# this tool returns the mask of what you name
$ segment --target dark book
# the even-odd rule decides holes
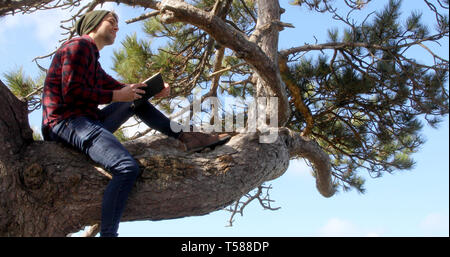
[[[161,74],[160,73],[156,73],[144,81],[143,82],[148,86],[144,87],[143,87],[139,89],[145,90],[145,94],[141,94],[142,98],[135,100],[134,103],[135,107],[138,107],[147,101],[152,97],[160,92],[164,89],[164,82]]]

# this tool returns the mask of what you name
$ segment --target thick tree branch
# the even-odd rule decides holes
[[[28,124],[28,115],[27,104],[16,98],[0,79],[0,143],[1,147],[0,152],[0,162],[4,159],[13,157],[23,150],[24,146],[33,140],[32,137],[32,131]]]

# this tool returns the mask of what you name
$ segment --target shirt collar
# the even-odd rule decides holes
[[[99,53],[98,47],[97,46],[95,42],[90,36],[86,34],[87,35],[84,35],[81,37],[87,40],[92,43],[93,47],[95,51],[96,58],[98,59],[100,54]]]

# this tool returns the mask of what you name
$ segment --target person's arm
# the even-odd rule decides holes
[[[144,94],[146,92],[139,88],[147,86],[143,83],[133,84],[125,84],[119,82],[113,78],[103,70],[100,64],[98,64],[97,69],[97,84],[104,89],[113,90],[112,102],[127,102],[131,101],[136,100],[142,97],[140,94]]]
[[[147,85],[143,83],[139,83],[137,84],[125,84],[122,88],[118,90],[114,90],[113,93],[112,102],[128,102],[136,100],[142,98],[142,94],[146,93],[145,92],[145,91],[139,88],[147,86]]]
[[[96,61],[93,53],[93,49],[85,42],[79,41],[66,47],[61,57],[62,73],[62,93],[64,100],[67,104],[78,102],[91,102],[99,104],[106,104],[112,102],[113,90],[98,88],[88,84],[89,79],[89,75],[95,76],[94,72],[89,70],[89,67],[94,67],[90,65]]]
[[[105,72],[99,63],[98,62],[97,70],[97,84],[101,86],[103,89],[110,90],[118,90],[122,88],[127,85],[118,81]]]

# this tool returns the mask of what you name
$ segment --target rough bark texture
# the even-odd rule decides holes
[[[177,150],[175,140],[160,135],[128,142],[124,145],[140,163],[142,172],[131,195],[122,221],[139,220],[160,220],[207,214],[228,205],[264,182],[279,177],[287,170],[290,159],[301,157],[309,159],[313,164],[316,172],[317,188],[322,195],[329,197],[334,193],[331,182],[329,158],[317,144],[285,128],[279,128],[277,141],[270,144],[259,143],[260,133],[237,134],[225,145],[208,152],[189,154]],[[84,155],[62,144],[32,140],[32,132],[28,123],[26,104],[18,100],[0,80],[0,187],[0,236],[63,236],[79,230],[85,226],[99,223],[102,195],[110,176]],[[192,24],[206,31],[223,46],[231,49],[253,67],[259,79],[258,84],[263,95],[279,97],[278,114],[281,127],[289,115],[285,86],[280,79],[277,56],[280,8],[277,0],[258,0],[259,16],[256,30],[250,38],[234,29],[213,13],[200,10],[182,1],[164,0],[160,2],[139,0],[135,1],[120,0],[116,2],[135,4],[159,10],[165,23],[179,21]]]

